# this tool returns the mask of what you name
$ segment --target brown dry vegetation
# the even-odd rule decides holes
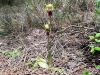
[[[42,69],[40,66],[34,73],[32,67],[30,66],[25,66],[25,64],[33,58],[37,57],[38,55],[42,55],[46,60],[47,58],[47,47],[46,49],[47,43],[47,39],[45,34],[45,30],[43,27],[44,24],[48,23],[49,19],[45,8],[45,4],[48,3],[53,3],[55,7],[52,18],[52,25],[53,25],[51,37],[50,42],[51,47],[50,49],[52,53],[53,60],[53,64],[55,67],[64,68],[67,74],[65,75],[83,75],[81,74],[85,71],[89,71],[92,75],[100,75],[100,70],[96,69],[96,65],[100,64],[100,53],[96,52],[93,56],[90,52],[90,48],[87,46],[92,43],[94,43],[89,40],[88,36],[93,34],[94,30],[95,31],[99,32],[98,25],[98,21],[97,16],[94,12],[95,4],[95,0],[49,0],[52,1],[46,0],[31,0],[18,5],[18,1],[20,4],[20,1],[18,0],[17,4],[11,6],[7,5],[3,6],[0,7],[0,50],[2,50],[6,51],[7,50],[12,51],[15,49],[13,48],[18,48],[23,45],[24,49],[20,52],[23,53],[15,58],[16,59],[10,58],[6,58],[6,56],[1,53],[0,54],[0,75],[61,75],[57,72],[58,73],[52,73],[48,70],[46,69]],[[15,0],[16,3],[17,0]]]

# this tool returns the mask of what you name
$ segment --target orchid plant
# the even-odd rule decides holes
[[[47,39],[47,45],[48,57],[48,63],[51,67],[52,63],[52,56],[50,50],[50,31],[52,27],[51,26],[51,20],[52,22],[51,17],[53,14],[54,7],[53,4],[48,4],[47,3],[46,8],[49,18],[50,24],[45,24],[44,27],[46,31]]]
[[[43,68],[48,69],[53,73],[57,71],[58,72],[61,74],[65,74],[67,73],[63,70],[65,69],[60,69],[52,66],[52,57],[50,49],[50,34],[52,26],[51,25],[51,21],[53,20],[51,20],[53,13],[54,8],[53,4],[48,4],[46,5],[47,15],[48,13],[50,23],[44,25],[45,31],[46,31],[47,41],[47,47],[48,55],[47,56],[48,60],[46,61],[42,56],[38,56],[35,60],[33,57],[32,61],[35,61],[34,65],[32,62],[28,62],[26,63],[27,67],[29,65],[31,65],[35,72],[36,69],[37,71],[37,66],[39,66]]]

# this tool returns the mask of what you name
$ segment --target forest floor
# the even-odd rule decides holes
[[[56,67],[60,68],[64,68],[67,74],[65,75],[82,75],[84,71],[88,71],[89,72],[93,75],[100,75],[100,70],[96,68],[96,65],[100,64],[100,53],[91,54],[88,46],[90,43],[88,36],[93,30],[89,29],[84,31],[83,28],[79,27],[71,26],[67,29],[66,27],[66,32],[65,30],[62,34],[56,35],[54,35],[56,33],[53,33],[53,35],[55,37],[51,37],[51,49],[53,61],[53,65]],[[52,73],[48,70],[47,69],[43,69],[40,67],[38,67],[38,71],[37,69],[34,73],[32,67],[24,65],[32,59],[30,58],[35,58],[40,55],[42,55],[46,60],[47,56],[47,38],[45,34],[45,30],[41,29],[34,28],[30,28],[24,35],[23,37],[21,34],[21,32],[18,36],[10,34],[6,36],[0,38],[0,49],[6,51],[6,50],[13,51],[13,50],[18,48],[22,46],[23,45],[24,47],[22,51],[21,50],[21,54],[14,59],[12,58],[6,58],[6,55],[2,55],[4,54],[0,53],[0,75],[62,75],[57,72],[56,73]],[[87,33],[88,31],[88,35]]]

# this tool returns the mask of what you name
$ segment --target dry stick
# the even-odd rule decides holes
[[[60,31],[57,31],[56,34],[62,33],[66,31],[68,28],[73,27],[82,28],[89,29],[93,30],[95,28],[91,28],[82,26],[71,25],[73,26],[69,26],[64,29]]]
[[[72,27],[83,28],[93,30],[95,28],[91,28],[82,26],[70,25],[72,26],[69,26],[65,28],[60,31],[58,31],[50,36],[50,37],[54,38],[55,36],[60,34],[61,33],[66,32],[66,30]],[[52,41],[51,40],[51,42],[52,42]]]
[[[93,30],[95,28],[91,28],[82,26],[71,25],[73,26],[69,26],[65,28],[60,31],[58,31],[54,34],[51,35],[52,38],[56,37],[55,36],[60,34],[61,33],[66,32],[66,30],[72,27],[83,28]]]

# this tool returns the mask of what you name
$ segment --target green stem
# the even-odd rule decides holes
[[[50,15],[49,19],[50,17],[50,29],[53,28],[51,24],[52,19]]]
[[[49,53],[50,51],[50,44],[49,39],[50,41],[49,35],[47,35],[47,40],[48,38],[47,44],[48,42],[47,47]]]
[[[62,23],[61,25],[61,30],[62,32]],[[62,19],[61,17],[61,23],[62,21],[63,17]],[[61,37],[62,37],[62,33],[61,32]]]
[[[48,55],[48,63],[50,67],[52,64],[52,56],[50,50],[50,38],[48,34],[47,37],[48,40],[47,43],[48,43],[47,45]]]

